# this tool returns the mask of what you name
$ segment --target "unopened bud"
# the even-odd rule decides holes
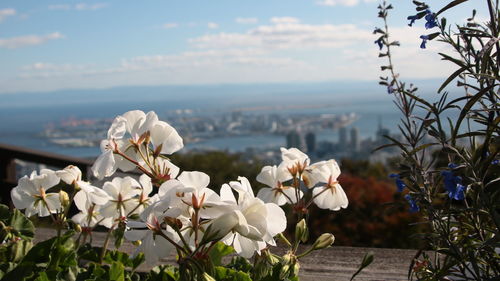
[[[296,241],[302,241],[303,243],[307,242],[308,238],[308,228],[305,219],[303,219],[297,223],[295,231],[295,237]]]
[[[280,262],[279,258],[275,255],[267,251],[266,250],[267,254],[266,252],[266,258],[268,262],[272,265],[274,265]]]
[[[132,243],[133,245],[138,247],[139,246],[143,243],[142,242],[141,240],[136,240],[138,241],[132,241]]]
[[[334,242],[335,239],[333,234],[329,233],[325,233],[318,237],[318,238],[312,246],[313,250],[317,250],[325,248],[331,246]]]
[[[207,273],[205,271],[202,276],[203,281],[216,281],[216,279],[215,279]]]
[[[66,208],[70,203],[69,197],[68,195],[65,191],[61,190],[60,192],[59,190],[59,199],[63,208]]]
[[[300,265],[298,261],[296,261],[293,266],[292,269],[293,276],[298,276],[299,271],[300,269]]]
[[[289,264],[285,264],[281,269],[279,274],[280,280],[284,280],[289,276],[290,266]]]
[[[78,233],[82,232],[82,228],[79,224],[75,224],[74,229],[74,230]]]

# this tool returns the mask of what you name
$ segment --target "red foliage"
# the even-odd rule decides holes
[[[333,212],[319,209],[313,205],[310,211],[309,220],[311,235],[313,239],[325,232],[331,232],[336,238],[335,245],[378,247],[401,248],[416,247],[414,240],[407,238],[416,230],[408,224],[418,221],[418,215],[408,213],[408,206],[401,204],[390,204],[394,202],[404,202],[398,199],[401,195],[397,192],[393,182],[377,180],[371,177],[365,178],[344,174],[338,180],[345,191],[349,200],[348,208]]]

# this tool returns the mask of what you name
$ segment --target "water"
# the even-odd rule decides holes
[[[25,104],[19,103],[14,106],[0,105],[0,143],[4,143],[76,157],[95,157],[100,153],[99,148],[91,147],[64,147],[51,143],[40,135],[46,125],[52,122],[59,122],[70,117],[79,118],[112,118],[129,110],[138,109],[146,111],[153,110],[159,114],[160,118],[172,110],[190,108],[206,114],[216,114],[222,112],[229,112],[235,108],[248,106],[269,105],[280,105],[279,101],[284,99],[275,94],[267,98],[261,95],[258,102],[252,100],[247,96],[239,101],[237,98],[227,99],[219,97],[215,99],[208,95],[204,98],[199,96],[195,98],[189,96],[173,99],[169,95],[145,102],[139,95],[135,98],[129,98],[119,101],[94,101],[90,99],[80,102],[73,102],[70,96],[65,103],[63,99],[53,103],[32,101]],[[399,114],[388,98],[378,99],[359,99],[346,96],[336,99],[336,103],[332,103],[332,97],[324,94],[305,93],[301,100],[298,94],[293,95],[295,102],[299,104],[332,104],[323,108],[285,109],[273,112],[279,114],[347,114],[353,112],[360,118],[348,127],[358,127],[361,138],[374,137],[380,119],[384,126],[394,131],[399,118]],[[251,136],[236,136],[215,138],[196,143],[187,144],[185,149],[210,149],[227,150],[232,152],[243,151],[249,147],[263,148],[285,146],[285,137],[277,135],[253,135]],[[338,141],[337,131],[330,131],[317,132],[317,141]],[[259,114],[259,112],[251,112],[248,114]],[[270,114],[264,110],[260,113]]]

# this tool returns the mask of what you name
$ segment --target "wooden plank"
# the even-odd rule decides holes
[[[417,250],[397,249],[369,248],[337,246],[314,252],[301,260],[300,277],[300,281],[314,281],[349,280],[352,275],[357,269],[365,253],[372,251],[375,257],[374,262],[359,275],[355,280],[367,281],[370,280],[407,280],[408,267]],[[41,241],[49,238],[55,235],[55,231],[51,229],[45,229],[41,228],[36,231],[35,241]],[[93,245],[98,246],[102,246],[105,237],[105,233],[94,233],[93,240]],[[120,250],[129,253],[133,253],[135,246],[126,241]],[[160,262],[164,264],[175,264],[175,257],[173,254]],[[143,265],[139,269],[146,272],[153,266]],[[284,248],[276,248],[272,252],[284,252]],[[301,248],[300,252],[306,248]]]
[[[93,164],[93,160],[71,157],[63,155],[52,153],[36,150],[26,148],[17,146],[5,144],[0,144],[0,154],[2,158],[17,159],[23,160],[36,163],[42,163],[51,166],[60,167],[64,167],[71,164],[77,166],[82,169],[82,171]]]

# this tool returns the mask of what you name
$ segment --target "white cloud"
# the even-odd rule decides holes
[[[8,8],[4,9],[0,9],[0,23],[7,18],[7,17],[16,15],[16,10],[11,8]]]
[[[299,19],[292,17],[274,17],[270,19],[270,22],[274,24],[284,24],[299,23],[300,21]]]
[[[165,23],[163,26],[163,28],[168,29],[176,28],[180,25],[177,23]]]
[[[293,18],[273,18],[274,25],[264,25],[251,29],[244,33],[226,33],[210,34],[188,40],[195,46],[201,48],[230,48],[248,46],[264,48],[269,50],[276,49],[293,49],[316,48],[335,48],[348,46],[360,42],[372,40],[373,36],[371,30],[360,29],[356,25],[350,24],[333,25],[329,24],[319,25],[314,25],[297,23],[297,20]]]
[[[15,49],[23,47],[38,45],[42,44],[50,40],[52,40],[64,38],[64,35],[58,32],[54,32],[46,35],[29,35],[16,37],[6,38],[0,38],[0,47],[11,49]]]
[[[323,0],[317,2],[317,5],[326,6],[353,6],[357,5],[359,1],[357,0]]]
[[[109,5],[106,3],[98,3],[92,4],[82,3],[78,3],[73,5],[67,4],[59,4],[49,5],[48,8],[50,10],[68,10],[87,11],[93,11],[101,9],[106,7]]]
[[[256,24],[258,21],[258,19],[254,17],[245,18],[239,17],[235,19],[235,22],[239,24]]]
[[[209,22],[207,25],[209,29],[216,29],[220,26],[218,24],[213,22]]]

